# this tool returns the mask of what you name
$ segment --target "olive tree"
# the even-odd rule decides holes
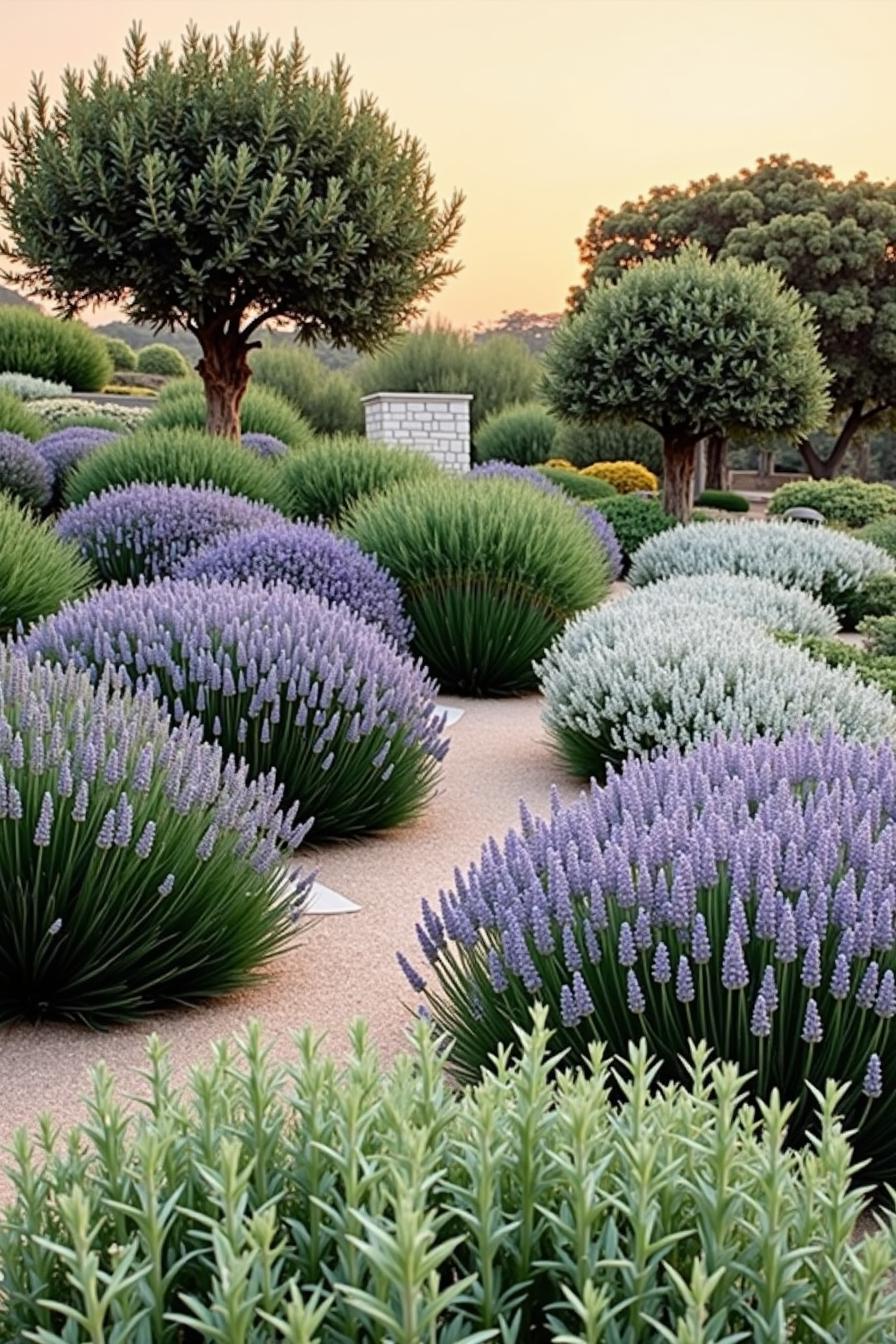
[[[230,437],[239,435],[239,406],[251,374],[247,356],[263,323],[293,322],[298,338],[373,349],[419,311],[419,305],[458,268],[444,257],[461,227],[460,196],[439,202],[422,144],[397,130],[370,94],[351,98],[349,69],[338,59],[325,74],[310,68],[297,36],[288,47],[232,29],[224,41],[188,27],[177,54],[165,44],[152,54],[138,25],[128,35],[121,75],[100,58],[89,73],[66,71],[60,101],[53,106],[40,77],[33,76],[28,108],[12,108],[0,133],[9,161],[0,181],[0,212],[9,233],[4,274],[70,316],[94,301],[122,304],[132,321],[193,332],[202,350],[197,369],[205,384],[208,431]]]
[[[545,395],[555,412],[580,423],[621,418],[641,420],[658,431],[663,439],[663,502],[668,513],[687,522],[692,508],[695,448],[703,437],[746,429],[792,437],[809,432],[823,423],[828,412],[827,373],[817,349],[811,311],[771,268],[728,260],[713,263],[704,251],[692,245],[670,260],[648,262],[626,272],[616,282],[599,281],[588,293],[579,312],[570,316],[559,330],[546,356]]]

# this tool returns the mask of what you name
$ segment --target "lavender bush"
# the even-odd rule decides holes
[[[468,478],[487,477],[502,477],[526,481],[542,492],[569,499],[565,491],[533,467],[526,467],[503,461],[493,461],[473,468]],[[620,579],[624,565],[623,553],[612,524],[604,515],[586,504],[581,504],[580,511],[588,521],[605,550],[609,559],[611,580]]]
[[[208,485],[191,486],[139,483],[109,489],[63,511],[57,522],[57,535],[78,545],[82,555],[91,562],[102,580],[113,582],[161,577],[174,573],[181,563],[205,546],[239,531],[285,521],[274,508]]]
[[[19,434],[0,431],[0,491],[17,502],[38,512],[49,503],[51,495],[51,477],[49,469],[34,444]]]
[[[281,457],[289,451],[288,445],[282,440],[271,434],[250,432],[242,435],[241,440],[244,446],[250,448],[262,457]]]
[[[305,883],[288,880],[281,863],[303,838],[293,810],[284,816],[279,810],[281,792],[273,776],[247,783],[246,767],[224,762],[221,751],[201,741],[201,725],[189,719],[175,729],[151,698],[116,688],[109,673],[94,690],[84,673],[41,664],[31,667],[20,649],[0,648],[0,862],[3,878],[0,900],[0,1018],[60,1016],[99,1025],[139,1015],[164,1002],[189,1002],[228,991],[251,980],[257,968],[284,947]]]
[[[349,613],[282,583],[267,587],[257,580],[239,584],[165,579],[153,584],[106,589],[66,608],[31,631],[27,651],[98,673],[106,663],[119,666],[135,685],[163,699],[178,723],[189,710],[200,716],[209,737],[245,759],[253,773],[275,769],[288,801],[300,803],[303,817],[314,818],[315,834],[346,835],[395,825],[419,813],[430,795],[447,745],[434,704],[435,687],[416,663],[393,647],[376,629]]]
[[[350,539],[340,537],[322,525],[290,524],[281,519],[272,525],[240,532],[202,549],[179,565],[178,577],[235,581],[258,579],[268,585],[280,581],[327,600],[332,605],[340,605],[377,627],[403,649],[407,648],[413,631],[403,606],[400,588],[394,578]]]
[[[61,502],[62,490],[69,472],[95,448],[118,437],[112,430],[80,425],[71,425],[48,434],[37,442],[36,447],[51,471],[54,506]]]
[[[896,834],[896,760],[891,745],[860,746],[830,734],[819,742],[803,731],[781,742],[715,739],[685,758],[674,751],[651,761],[634,761],[571,808],[554,802],[549,820],[534,819],[522,804],[520,829],[485,845],[479,862],[460,874],[436,911],[424,901],[418,932],[428,980],[401,955],[411,985],[452,1040],[451,1067],[472,1080],[499,1045],[513,1045],[516,1027],[527,1022],[534,996],[545,1003],[567,1062],[584,1061],[595,1038],[624,1055],[630,1040],[643,1037],[669,1077],[681,1077],[689,1041],[703,1038],[722,1056],[755,1073],[755,1092],[766,1099],[774,1087],[795,1106],[790,1135],[801,1137],[816,1105],[807,1085],[822,1089],[830,1076],[844,1083],[842,1110],[880,1181],[896,1178],[896,1030],[896,947],[894,941]]]

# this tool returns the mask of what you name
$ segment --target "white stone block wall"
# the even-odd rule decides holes
[[[421,452],[449,471],[469,471],[471,464],[470,413],[471,394],[377,392],[363,398],[366,436],[372,440],[403,446]]]

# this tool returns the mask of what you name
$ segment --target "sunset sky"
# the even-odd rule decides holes
[[[465,269],[436,299],[431,311],[459,325],[495,318],[505,309],[559,310],[578,271],[575,243],[596,203],[615,205],[660,183],[678,183],[712,172],[729,173],[768,153],[785,152],[830,164],[843,177],[865,168],[872,177],[896,177],[892,76],[896,5],[889,0],[194,0],[0,0],[0,100],[4,108],[25,98],[30,70],[43,69],[53,90],[65,64],[87,65],[99,51],[115,59],[131,17],[142,19],[151,39],[176,39],[188,18],[219,32],[235,21],[286,38],[297,27],[315,64],[326,65],[337,51],[348,56],[358,87],[374,91],[396,121],[426,142],[441,190],[459,187],[466,194],[466,223],[458,250]]]

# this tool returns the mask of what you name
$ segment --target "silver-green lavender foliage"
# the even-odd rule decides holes
[[[247,768],[203,741],[199,721],[185,720],[176,729],[149,696],[134,696],[105,675],[94,689],[85,673],[46,664],[30,665],[20,648],[0,647],[0,928],[0,1018],[60,1016],[99,1025],[140,1015],[163,1003],[193,1001],[250,983],[258,967],[285,946],[305,882],[286,879],[283,863],[305,834],[296,823],[296,810],[280,812],[282,793],[273,774],[248,781]]]
[[[667,605],[674,607],[680,616],[682,609],[713,607],[730,614],[755,620],[768,629],[804,636],[833,636],[839,632],[839,622],[834,610],[809,593],[797,588],[787,588],[773,580],[741,574],[695,575],[666,578],[625,596],[626,612],[652,609],[658,617]]]
[[[57,429],[81,420],[99,417],[118,424],[123,432],[131,432],[142,426],[154,408],[107,401],[100,402],[82,398],[55,397],[50,399],[40,398],[29,403],[29,408],[39,416],[49,429]]]
[[[71,397],[72,387],[68,384],[17,372],[0,372],[0,390],[5,390],[22,399],[28,401],[40,398]]]
[[[779,737],[805,723],[818,733],[832,728],[857,741],[874,742],[896,733],[896,706],[888,694],[861,682],[851,670],[825,666],[794,646],[782,645],[757,622],[717,607],[674,598],[652,605],[648,594],[636,594],[585,614],[570,623],[539,664],[538,672],[546,703],[545,720],[558,748],[576,773],[599,778],[630,755],[643,755],[668,746],[687,748],[720,732],[750,738],[767,732]]]
[[[873,576],[892,571],[893,559],[873,544],[837,532],[798,523],[713,522],[673,529],[648,539],[636,552],[628,578],[636,587],[679,575],[744,574],[768,579],[808,592],[840,610],[854,592]]]
[[[502,1051],[495,1072],[470,1091],[448,1087],[443,1059],[431,1034],[419,1026],[414,1049],[385,1072],[362,1024],[354,1027],[348,1062],[337,1065],[306,1030],[283,1063],[275,1063],[255,1026],[237,1046],[221,1044],[185,1090],[174,1085],[167,1049],[151,1037],[146,1075],[150,1104],[138,1110],[124,1104],[107,1069],[97,1070],[87,1125],[69,1143],[61,1142],[48,1121],[34,1139],[18,1135],[13,1158],[14,1199],[0,1228],[4,1280],[0,1324],[4,1337],[65,1344],[72,1339],[170,1344],[189,1339],[251,1344],[460,1344],[492,1340],[536,1344],[730,1344],[734,1340],[890,1344],[896,1337],[893,1221],[855,1243],[868,1192],[852,1183],[852,1150],[835,1116],[839,1095],[832,1083],[820,1101],[816,1144],[802,1151],[785,1147],[789,1109],[774,1098],[756,1111],[744,1102],[744,1082],[733,1065],[711,1063],[704,1047],[694,1049],[687,1087],[660,1088],[642,1046],[613,1071],[597,1046],[582,1071],[559,1070],[540,1010],[515,1062]]]

